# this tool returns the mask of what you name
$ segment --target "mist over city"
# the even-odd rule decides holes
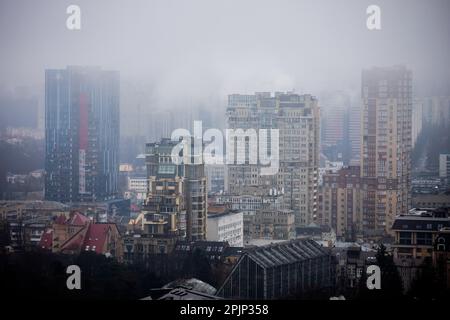
[[[212,309],[182,305],[173,315],[223,316],[227,300],[248,300],[245,304],[230,310],[229,316],[272,316],[281,311],[270,300],[363,300],[384,299],[449,301],[450,281],[450,2],[446,0],[257,0],[137,0],[128,2],[117,0],[0,0],[0,276],[12,298],[32,297],[39,292],[42,299],[195,300],[223,300]]]

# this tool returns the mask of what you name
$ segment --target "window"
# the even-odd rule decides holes
[[[420,245],[432,245],[432,234],[430,233],[417,233],[417,244]]]
[[[400,232],[399,239],[399,244],[404,245],[410,245],[412,242],[412,236],[411,232]]]

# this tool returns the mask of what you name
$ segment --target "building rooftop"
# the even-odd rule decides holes
[[[228,215],[236,214],[240,212],[239,210],[234,210],[230,209],[225,205],[209,205],[208,208],[208,218],[217,218]]]
[[[297,240],[286,241],[261,247],[246,249],[246,253],[255,261],[267,268],[275,267],[281,265],[294,263],[298,261],[310,259],[322,256],[328,255],[329,251],[314,241],[309,239],[295,239]]]
[[[200,292],[186,288],[182,287],[178,287],[173,289],[159,289],[151,290],[151,295],[145,298],[140,300],[222,300],[222,298],[212,295]]]
[[[217,292],[216,288],[207,283],[195,278],[190,278],[188,279],[178,279],[167,284],[163,286],[163,289],[173,289],[181,287],[191,290],[194,290],[200,293],[204,293],[208,294],[213,295]]]
[[[414,208],[407,214],[400,215],[396,217],[392,227],[393,230],[405,230],[414,231],[418,230],[427,231],[437,231],[441,229],[446,227],[450,227],[449,208],[433,209],[424,209]]]

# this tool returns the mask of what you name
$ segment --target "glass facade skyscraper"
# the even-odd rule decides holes
[[[119,157],[119,144],[120,128],[119,99],[120,77],[117,71],[105,71],[97,67],[69,67],[61,70],[52,69],[45,72],[45,141],[46,145],[45,164],[46,175],[45,184],[45,199],[63,202],[103,201],[113,198],[117,195]]]

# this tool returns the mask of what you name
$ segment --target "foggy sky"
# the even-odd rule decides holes
[[[295,89],[296,92],[317,94],[322,91],[343,90],[359,94],[362,68],[403,64],[413,70],[416,95],[450,94],[450,0],[349,0],[333,1],[269,0],[164,0],[152,1],[72,0],[68,1],[54,0],[0,0],[0,88],[6,89],[21,86],[28,86],[42,90],[44,82],[44,70],[48,68],[64,68],[68,65],[98,65],[104,68],[120,71],[122,83],[122,111],[135,108],[136,99],[145,99],[144,108],[164,109],[182,105],[186,101],[213,101],[234,92],[249,93],[256,91],[283,91]],[[382,31],[369,31],[366,27],[366,9],[371,3],[381,6]],[[66,9],[71,3],[81,6],[82,26],[80,32],[66,29]]]

